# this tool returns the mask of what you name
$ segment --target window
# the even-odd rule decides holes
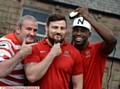
[[[42,11],[30,8],[26,8],[24,7],[22,11],[22,16],[27,15],[31,15],[35,17],[38,21],[38,30],[37,35],[35,40],[41,40],[44,36],[45,38],[46,33],[44,28],[46,23],[45,23],[49,15],[49,13],[47,12]]]

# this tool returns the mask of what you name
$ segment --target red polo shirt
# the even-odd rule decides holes
[[[37,83],[40,87],[40,89],[69,89],[69,82],[72,75],[77,75],[81,74],[83,70],[82,71],[81,57],[79,51],[75,49],[72,45],[66,42],[65,42],[61,45],[62,53],[62,54],[54,58],[53,62],[50,66],[47,72],[42,79],[40,79]],[[53,46],[48,45],[48,42],[47,44],[46,39],[42,40],[44,41],[38,42],[38,44],[34,46],[33,45],[33,50],[32,54],[27,57],[25,61],[25,64],[32,62],[41,62],[46,56],[50,51],[52,47]]]
[[[84,83],[83,87],[85,87],[82,89],[102,89],[102,79],[105,67],[106,61],[108,55],[106,55],[106,56],[101,53],[100,51],[102,44],[101,42],[98,42],[94,44],[92,43],[90,43],[87,48],[86,48],[81,51],[80,52],[82,57],[83,69],[84,81],[83,85]]]

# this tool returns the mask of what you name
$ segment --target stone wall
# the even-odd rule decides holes
[[[103,88],[102,89],[120,89],[120,61],[115,61],[115,59],[110,60],[107,62],[106,69],[105,69],[104,76],[103,76],[103,86],[102,86]],[[113,61],[114,60],[114,61]]]
[[[17,19],[19,18],[20,14],[19,9],[20,11],[20,3],[16,0],[0,0],[0,32],[5,34],[11,32],[13,29]]]

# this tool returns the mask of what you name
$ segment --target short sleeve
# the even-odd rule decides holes
[[[12,57],[15,53],[14,54],[13,48],[10,42],[4,40],[0,40],[0,62],[1,62]]]
[[[83,69],[82,62],[81,55],[79,51],[75,51],[77,52],[74,52],[74,61],[73,72],[72,70],[73,75],[83,74],[81,73],[83,73]]]
[[[102,54],[100,50],[102,46],[102,42],[96,42],[94,46],[94,47],[96,51],[95,53],[97,54],[95,54],[96,56],[95,60],[96,59],[95,61],[99,67],[101,69],[99,69],[103,74],[105,66],[107,58],[108,55],[103,55],[103,52]]]
[[[103,47],[103,42],[102,41],[98,41],[94,43],[94,46],[96,53],[100,55],[101,56],[107,57],[109,55],[103,54],[102,50],[101,52],[102,45]]]

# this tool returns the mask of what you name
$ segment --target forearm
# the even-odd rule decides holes
[[[103,23],[98,22],[89,14],[86,18],[91,24],[95,31],[101,36],[104,41],[111,44],[111,43],[115,43],[116,41],[115,37],[113,35],[112,31],[102,24]]]
[[[4,77],[8,75],[16,66],[20,61],[21,63],[22,58],[22,54],[21,56],[18,52],[14,57],[9,59],[10,60],[6,60],[2,62],[0,62],[0,77]]]
[[[30,64],[26,64],[25,71],[27,77],[30,82],[34,82],[40,79],[45,75],[49,68],[56,56],[60,55],[62,51],[61,52],[60,43],[56,43],[58,44],[54,44],[50,51],[45,58],[41,60],[41,62],[33,64],[29,63]],[[33,54],[34,56],[36,55],[34,54]]]
[[[96,32],[100,35],[103,40],[103,44],[100,49],[102,55],[107,55],[111,53],[115,47],[117,42],[116,38],[114,37],[112,31],[107,28],[107,27],[103,25],[99,22],[98,22],[93,18],[91,18],[93,17],[89,15],[87,19],[91,24]]]
[[[80,75],[75,77],[72,77],[73,87],[73,89],[83,89],[83,74]]]
[[[42,78],[45,74],[52,63],[55,56],[53,55],[55,54],[50,53],[39,63],[38,63],[31,65],[27,64],[25,69],[27,77],[30,82],[34,82]]]

